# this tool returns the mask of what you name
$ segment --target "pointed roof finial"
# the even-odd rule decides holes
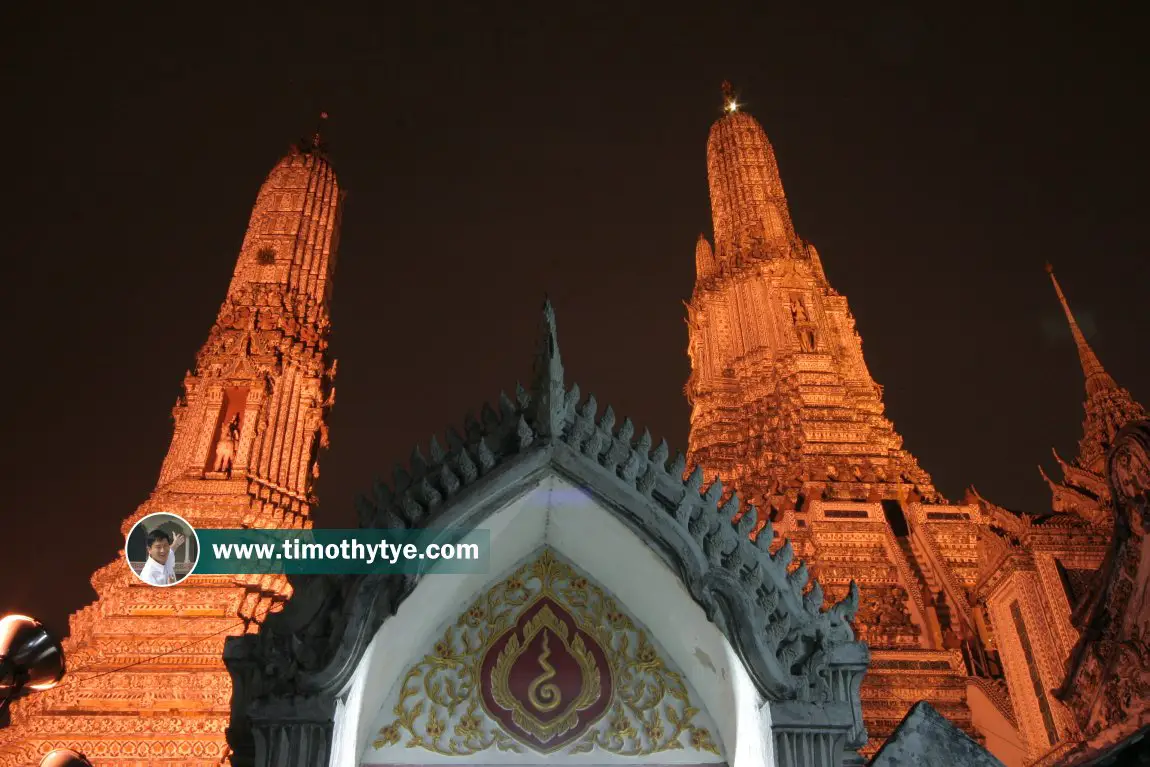
[[[305,152],[326,152],[327,148],[326,143],[323,137],[323,127],[329,116],[326,111],[320,111],[315,129],[309,139],[300,140]]]
[[[733,113],[737,111],[739,106],[735,97],[731,83],[725,80],[722,84],[724,111],[729,113]]]
[[[1046,266],[1046,270],[1050,277],[1069,324],[1072,335],[1078,351],[1082,368],[1087,381],[1088,387],[1096,377],[1107,375],[1101,363],[1088,343],[1071,310],[1054,272],[1052,265],[1048,262]]]
[[[557,439],[562,435],[566,410],[566,390],[564,382],[564,372],[558,345],[555,313],[549,298],[545,296],[541,332],[540,347],[536,358],[532,394],[534,413],[534,428],[537,433],[549,439]]]

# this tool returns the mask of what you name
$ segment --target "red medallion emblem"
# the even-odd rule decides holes
[[[495,639],[486,652],[481,663],[482,702],[487,713],[519,740],[540,752],[549,753],[568,745],[581,735],[607,711],[612,696],[613,683],[609,662],[602,648],[591,634],[581,629],[573,616],[550,596],[542,595],[521,613],[516,624]]]

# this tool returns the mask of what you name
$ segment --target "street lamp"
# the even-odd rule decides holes
[[[0,704],[0,712],[25,689],[36,691],[50,689],[59,683],[65,672],[64,654],[61,645],[38,621],[23,615],[8,615],[0,619],[0,695],[4,696]],[[68,749],[55,749],[44,756],[39,767],[93,767],[88,759],[81,754]]]
[[[59,642],[51,636],[38,621],[23,615],[8,615],[0,619],[0,697],[0,712],[24,690],[45,690],[56,686],[63,677],[65,668],[63,651]]]
[[[83,755],[68,749],[57,749],[48,753],[41,761],[39,767],[92,767],[91,762]]]

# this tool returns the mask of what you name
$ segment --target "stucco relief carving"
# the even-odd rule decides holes
[[[856,630],[860,641],[888,646],[917,648],[922,630],[912,620],[906,606],[908,596],[905,590],[898,586],[881,587],[876,585],[864,588],[861,594]]]
[[[1113,539],[1108,557],[1082,607],[1083,635],[1070,657],[1068,676],[1057,694],[1069,705],[1088,738],[1145,718],[1150,697],[1150,605],[1147,598],[1150,563],[1146,534],[1150,502],[1150,422],[1143,421],[1131,423],[1117,434],[1108,461],[1108,473],[1114,507]]]
[[[372,761],[420,762],[409,750],[465,757],[492,749],[497,751],[577,754],[601,751],[621,756],[644,757],[670,750],[698,752],[697,762],[721,761],[710,720],[692,702],[692,696],[681,674],[669,667],[644,629],[636,624],[612,597],[546,549],[479,597],[441,636],[430,653],[408,670],[373,744]]]
[[[1150,527],[1150,520],[1145,516],[1150,508],[1150,457],[1147,445],[1133,436],[1127,440],[1118,444],[1111,458],[1111,479],[1114,489],[1114,496],[1117,503],[1129,517],[1135,535],[1144,536]]]

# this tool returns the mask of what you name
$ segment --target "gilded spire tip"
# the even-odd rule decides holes
[[[320,111],[316,127],[311,138],[311,145],[314,150],[322,150],[326,148],[322,133],[324,124],[330,115],[325,111]]]
[[[724,112],[733,113],[737,111],[739,106],[735,97],[732,84],[725,80],[722,85]]]

